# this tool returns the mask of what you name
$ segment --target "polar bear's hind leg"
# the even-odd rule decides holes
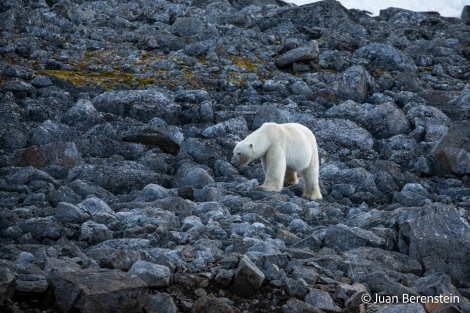
[[[312,200],[319,200],[323,198],[320,192],[319,181],[319,165],[317,161],[316,163],[313,157],[309,165],[306,169],[302,171],[302,176],[304,180],[305,185],[305,189],[302,197]]]

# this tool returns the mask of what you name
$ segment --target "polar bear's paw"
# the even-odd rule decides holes
[[[311,192],[309,192],[305,191],[302,196],[303,197],[310,200],[318,200],[322,199],[322,196],[319,190],[315,190]]]
[[[285,177],[284,180],[284,186],[288,186],[298,184],[299,180],[295,171],[291,172],[292,171],[286,171]]]
[[[259,186],[256,188],[257,190],[266,191],[280,192],[282,190],[282,186],[280,184],[276,184],[270,183],[272,184],[263,184]]]

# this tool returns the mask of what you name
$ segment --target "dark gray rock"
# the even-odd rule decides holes
[[[242,296],[248,296],[259,290],[265,278],[265,276],[261,270],[246,256],[243,256],[240,260],[238,267],[235,274],[233,286],[233,292]]]
[[[356,248],[370,246],[368,247],[384,248],[385,244],[385,240],[377,235],[370,231],[355,227],[350,227],[346,225],[342,224],[337,224],[339,225],[329,226],[326,230],[324,241],[325,247],[338,248],[343,251],[345,251]]]
[[[470,135],[470,125],[466,121],[461,123],[455,124],[450,127],[448,132],[444,135],[441,138],[436,144],[431,152],[436,161],[434,167],[435,170],[438,174],[451,173],[459,175],[465,175],[470,173],[469,163],[470,165],[470,152],[468,147]]]
[[[152,295],[148,295],[145,299],[144,305],[143,307],[146,312],[151,313],[177,313],[178,309],[176,305],[172,296],[166,293],[159,293]]]
[[[309,304],[323,311],[330,312],[341,312],[341,308],[335,304],[333,300],[329,294],[325,291],[318,289],[312,288],[309,292],[305,297],[304,301]]]
[[[12,159],[11,163],[15,166],[20,166],[24,167],[29,166],[33,166],[39,168],[43,168],[52,165],[58,165],[67,168],[71,168],[83,163],[83,160],[77,149],[75,144],[72,142],[56,142],[54,143],[45,144],[37,146],[31,146],[17,151]]]
[[[180,146],[183,141],[183,135],[179,128],[174,126],[162,125],[158,123],[154,119],[144,126],[134,126],[125,131],[122,135],[122,141],[139,143],[150,146],[158,147],[165,152],[175,155],[180,151]]]
[[[317,140],[319,147],[332,154],[333,154],[349,158],[370,155],[374,154],[373,146],[374,142],[370,133],[350,120],[340,119],[317,119],[312,124],[311,128]],[[341,150],[337,148],[341,146]]]
[[[431,106],[421,105],[410,108],[406,114],[406,115],[414,128],[422,127],[425,131],[423,141],[432,142],[438,141],[447,131],[451,121],[442,111],[437,108]]]
[[[144,281],[148,286],[152,288],[163,287],[167,287],[170,285],[171,275],[170,271],[168,267],[141,260],[139,260],[133,264],[128,273],[135,275]]]
[[[198,189],[202,188],[207,185],[214,183],[214,180],[210,174],[203,168],[189,162],[185,162],[180,164],[174,178],[173,187],[177,188],[180,187],[184,187],[191,186]]]
[[[101,122],[103,118],[100,113],[96,110],[91,101],[84,99],[79,99],[73,107],[68,110],[62,120],[66,125],[73,126],[80,130],[85,131],[97,124]]]
[[[408,134],[411,130],[409,122],[404,113],[393,103],[384,103],[373,107],[360,118],[360,123],[373,135],[377,138],[388,138],[400,134]]]
[[[359,65],[355,65],[345,70],[340,79],[337,80],[330,85],[330,87],[334,92],[337,100],[351,100],[356,101],[360,103],[364,102],[367,98],[369,93],[372,87],[372,78],[368,71],[363,67]]]
[[[399,239],[398,246],[401,253],[406,254],[422,262],[427,273],[441,271],[446,273],[453,278],[465,281],[468,280],[468,264],[467,260],[470,253],[467,243],[470,239],[468,235],[468,224],[463,221],[456,207],[434,204],[420,208],[410,209],[403,212],[398,219],[399,231]]]
[[[318,43],[315,41],[311,41],[308,46],[296,48],[286,52],[277,58],[275,62],[278,67],[285,67],[297,62],[309,62],[318,60],[319,50]]]
[[[70,222],[81,223],[91,218],[90,214],[87,213],[81,206],[77,206],[69,203],[60,202],[55,209],[55,218],[60,222]]]
[[[98,248],[94,247],[86,251],[86,255],[97,262],[102,268],[117,269],[128,272],[133,264],[141,259],[140,253],[138,251],[122,249],[108,248],[110,247]]]
[[[55,142],[68,142],[72,140],[72,130],[66,125],[54,122],[50,120],[47,120],[39,126],[31,131],[30,136],[30,141],[32,145],[40,145],[47,144]]]
[[[5,268],[1,270],[0,271],[0,305],[2,305],[9,299],[13,296],[16,287],[15,284],[16,283],[14,274],[9,270],[9,269]]]
[[[389,45],[381,43],[372,43],[368,45],[360,48],[353,53],[353,57],[366,59],[369,63],[367,67],[371,72],[378,68],[381,68],[388,71],[400,71],[417,72],[417,66],[411,57],[407,54]]]
[[[128,116],[143,122],[147,122],[156,117],[161,118],[171,125],[176,124],[178,115],[181,110],[181,106],[175,103],[166,95],[160,92],[153,90],[132,90],[128,91],[112,91],[106,92],[92,99],[93,104],[98,111],[110,113],[121,116]]]
[[[140,312],[143,304],[141,301],[145,293],[146,283],[139,278],[125,272],[119,270],[101,269],[95,269],[94,268],[72,271],[60,270],[55,273],[51,280],[55,290],[55,297],[57,306],[63,311],[78,310],[82,312]],[[129,299],[136,299],[125,303],[122,302],[123,297]]]

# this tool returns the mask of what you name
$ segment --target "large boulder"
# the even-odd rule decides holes
[[[117,270],[89,268],[87,269],[71,271],[65,270],[58,270],[54,272],[51,280],[55,290],[56,305],[64,312],[70,312],[75,310],[85,313],[101,312],[106,313],[110,313],[141,312],[141,308],[143,304],[143,298],[147,285],[143,280],[131,274]]]
[[[170,97],[160,92],[153,90],[130,90],[126,91],[110,91],[103,93],[92,99],[93,104],[99,112],[103,112],[110,113],[121,116],[128,116],[140,121],[147,122],[153,118],[158,117],[170,124],[176,124],[181,108],[179,104],[174,103]]]
[[[430,154],[435,158],[435,170],[437,174],[441,174],[452,173],[461,176],[470,174],[470,123],[466,121],[464,122],[456,123],[450,127],[448,131],[436,144]]]
[[[468,261],[470,257],[470,227],[467,221],[462,218],[461,213],[456,207],[447,205],[437,204],[432,204],[418,208],[408,209],[401,214],[398,219],[399,239],[398,244],[398,248],[401,253],[411,256],[423,264],[426,273],[439,272],[445,272],[454,279],[458,281],[470,281],[470,264]]]

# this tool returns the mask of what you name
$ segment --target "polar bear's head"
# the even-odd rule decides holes
[[[233,165],[243,167],[250,163],[254,158],[255,160],[254,151],[254,147],[252,143],[248,143],[244,141],[237,143],[233,151],[233,156],[231,162]]]

